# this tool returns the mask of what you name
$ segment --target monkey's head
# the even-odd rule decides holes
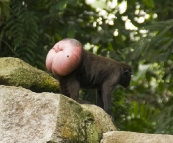
[[[129,86],[131,80],[132,72],[131,68],[127,65],[123,64],[123,69],[119,83],[121,85],[126,88],[127,87]]]
[[[47,55],[46,60],[46,66],[47,70],[51,72],[55,75],[61,76],[65,76],[69,74],[75,70],[78,66],[81,60],[82,54],[82,44],[78,41],[74,39],[66,38],[68,39],[64,39],[55,44],[52,49],[51,49]]]

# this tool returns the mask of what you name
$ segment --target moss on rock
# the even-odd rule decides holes
[[[61,100],[59,108],[60,107],[61,109],[59,110],[58,123],[57,123],[59,126],[58,125],[56,135],[54,138],[55,142],[56,140],[56,136],[58,136],[58,135],[62,137],[60,138],[66,139],[66,143],[71,142],[73,141],[78,142],[92,143],[91,142],[95,143],[99,143],[99,137],[97,125],[96,125],[94,117],[92,113],[84,109],[75,101],[64,96],[61,96],[60,99]],[[60,130],[61,132],[61,133],[59,132]],[[67,117],[68,115],[68,119]]]
[[[3,85],[17,86],[21,86],[25,88],[29,89],[36,92],[44,92],[44,91],[48,92],[52,92],[56,93],[59,92],[59,85],[58,81],[50,76],[45,72],[33,67],[21,60],[17,58],[8,57],[6,58],[0,58],[0,84]]]

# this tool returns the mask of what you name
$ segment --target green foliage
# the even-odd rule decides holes
[[[27,4],[21,1],[15,2],[17,1],[11,1],[10,6],[11,14],[10,16],[4,24],[4,25],[1,32],[3,34],[1,39],[2,41],[3,45],[1,45],[2,52],[1,55],[3,55],[3,52],[10,53],[8,56],[11,56],[18,57],[29,63],[32,63],[32,65],[36,65],[36,61],[37,56],[35,53],[36,51],[39,55],[38,49],[38,45],[37,47],[39,37],[38,22],[38,18],[33,11],[29,11],[27,7]],[[6,43],[8,42],[9,44],[7,45]],[[4,41],[6,42],[3,43],[3,40]]]
[[[158,125],[156,131],[156,133],[173,134],[173,128],[172,124],[173,120],[172,115],[173,117],[173,103],[172,105],[173,101],[173,99],[172,97],[169,101],[169,102],[166,103],[164,109],[156,116],[158,120],[157,119]]]
[[[148,103],[155,109],[155,113],[161,112],[158,115],[154,114],[155,120],[156,125],[153,125],[153,129],[152,132],[161,133],[172,133],[172,119],[171,121],[172,115],[171,113],[173,108],[170,103],[173,103],[170,97],[173,95],[172,85],[173,87],[172,72],[173,57],[172,52],[172,38],[173,34],[172,31],[173,19],[171,19],[166,16],[158,15],[160,19],[165,20],[165,18],[169,18],[165,21],[161,21],[153,22],[150,25],[144,26],[138,30],[145,30],[148,32],[140,36],[139,40],[132,45],[133,49],[131,53],[129,53],[129,58],[135,63],[140,61],[142,65],[146,65],[150,64],[150,68],[147,70],[146,74],[143,74],[145,78],[143,78],[142,86],[147,88],[139,88],[139,84],[135,83],[136,85],[136,91],[139,91],[140,100],[143,100]],[[161,6],[161,4],[155,3],[155,7]],[[161,8],[158,14],[165,8]],[[167,13],[169,13],[170,9],[167,9]],[[170,5],[170,1],[166,4]],[[136,35],[137,38],[140,35]],[[142,93],[145,96],[141,96]],[[149,95],[150,97],[146,96]]]
[[[139,56],[141,56],[145,57],[145,62],[152,62],[150,63],[156,62],[160,62],[165,61],[173,57],[171,53],[172,51],[171,45],[172,46],[173,39],[172,38],[172,34],[170,30],[173,28],[173,20],[167,20],[169,21],[156,22],[149,26],[146,26],[142,28],[148,31],[148,34],[144,37],[136,42],[133,47],[134,47],[134,51],[131,58],[134,59],[139,58]],[[153,56],[154,55],[156,56]]]
[[[129,114],[130,102],[127,100],[126,100],[128,97],[129,91],[128,91],[121,87],[118,87],[114,92],[112,95],[112,115],[114,119],[115,124],[117,128],[122,130],[126,130],[126,127],[125,122],[126,118]]]
[[[154,5],[154,1],[152,0],[143,0],[143,3],[147,6],[151,8],[152,8],[156,5]]]
[[[158,123],[158,125],[156,130],[156,134],[157,133],[172,134],[173,132],[172,126],[173,126],[172,122],[173,120],[172,118],[173,114],[173,104],[172,106],[173,99],[171,98],[168,103],[167,102],[164,108],[161,113],[157,115],[158,120],[159,118]]]
[[[158,112],[158,110],[156,110],[153,106],[148,103],[139,103],[135,101],[132,104],[131,109],[130,107],[130,112],[129,116],[127,116],[126,120],[125,118],[124,124],[126,128],[124,129],[128,131],[129,130],[137,132],[139,132],[144,133],[142,132],[149,133],[153,133],[155,130],[156,124],[156,120],[155,122],[154,118]]]

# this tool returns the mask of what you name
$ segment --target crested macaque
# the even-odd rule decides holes
[[[78,41],[74,39],[67,38],[62,40],[55,44],[53,48],[49,52],[46,59],[46,64],[47,70],[53,73],[58,79],[60,83],[60,89],[61,93],[77,101],[78,101],[79,91],[80,88],[85,89],[96,89],[96,104],[101,107],[110,115],[111,101],[111,93],[118,84],[124,87],[129,86],[132,72],[131,67],[123,63],[118,62],[112,59],[96,55],[83,49],[82,44]]]

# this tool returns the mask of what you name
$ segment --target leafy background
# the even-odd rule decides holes
[[[126,89],[118,87],[112,95],[113,105],[112,110],[116,125],[120,130],[124,130],[149,133],[173,133],[173,72],[173,14],[173,0],[132,0],[128,1],[122,0],[93,0],[93,2],[80,0],[23,0],[0,0],[0,57],[16,57],[21,59],[33,66],[46,71],[45,66],[45,61],[46,55],[50,48],[58,41],[66,37],[78,39],[84,46],[88,50],[96,54],[109,57],[119,61],[127,62],[133,69],[133,77],[130,87]],[[80,95],[94,104],[94,92],[84,90]]]

